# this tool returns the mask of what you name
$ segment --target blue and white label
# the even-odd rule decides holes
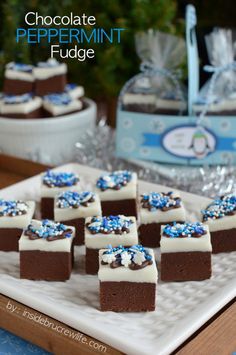
[[[196,127],[196,117],[192,116],[181,116],[159,115],[131,112],[118,110],[117,117],[116,146],[116,152],[119,157],[131,159],[138,159],[177,164],[182,164],[201,165],[204,163],[213,165],[222,164],[228,162],[236,164],[236,117],[218,116],[206,116],[203,123],[204,127]]]
[[[182,126],[171,129],[163,135],[162,140],[162,145],[165,150],[171,154],[181,158],[202,159],[214,152],[216,147],[216,139],[213,133],[205,128],[193,126]]]

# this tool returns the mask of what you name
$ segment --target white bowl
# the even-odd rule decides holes
[[[6,154],[18,157],[32,160],[47,164],[59,164],[73,160],[75,144],[88,128],[89,129],[95,125],[97,109],[96,103],[89,99],[85,99],[85,101],[88,106],[82,111],[54,118],[30,119],[16,119],[0,117],[0,152]]]

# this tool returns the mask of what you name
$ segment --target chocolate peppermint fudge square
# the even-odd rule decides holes
[[[25,279],[55,281],[64,281],[70,279],[73,261],[73,240],[75,233],[74,227],[73,227],[47,220],[40,221],[36,220],[33,220],[23,233],[19,241],[20,261],[20,277]]]
[[[102,206],[103,215],[116,215],[120,214],[128,216],[135,216],[137,219],[137,174],[127,170],[121,171],[114,171],[114,172],[102,175],[97,181],[95,191],[99,194]]]
[[[73,189],[73,191],[80,191],[79,177],[75,173],[71,172],[61,172],[49,170],[44,174],[42,175],[41,186],[41,216],[44,220],[45,218],[54,220],[54,198],[61,193],[69,190]]]
[[[193,106],[193,110],[196,115],[199,115],[202,111],[207,109],[206,115],[213,116],[235,116],[236,114],[236,96],[235,91],[233,94],[225,98],[214,98],[210,101],[204,97],[200,97]]]
[[[85,235],[86,257],[86,263],[85,265],[86,273],[91,274],[95,274],[98,272],[99,264],[99,249],[106,248],[110,245],[113,247],[116,247],[120,245],[126,246],[130,246],[134,244],[138,244],[137,226],[135,217],[126,217],[122,215],[114,216],[103,217],[99,216],[87,218],[85,222]]]
[[[50,94],[43,97],[43,106],[45,113],[46,116],[54,117],[63,115],[79,111],[83,108],[83,104],[80,100],[74,99],[68,94],[67,93],[63,93],[61,94]]]
[[[31,201],[11,200],[0,199],[0,251],[18,251],[18,242],[24,228],[26,228],[30,222],[34,214],[35,208],[35,202]]]
[[[165,193],[161,192],[152,192],[141,195],[140,204],[140,218],[139,235],[140,243],[145,246],[150,247],[160,247],[160,237],[161,225],[174,222],[184,222],[186,218],[185,208],[184,207],[181,198],[177,192],[169,192]]]
[[[173,92],[167,92],[165,93],[160,95],[157,99],[156,104],[156,108],[155,112],[156,114],[171,115],[182,115],[187,114],[187,102],[185,98],[182,100]]]
[[[142,93],[128,92],[126,93],[125,93],[122,99],[123,101],[123,106],[124,110],[134,112],[151,113],[155,113],[156,109],[156,105],[157,97],[156,93],[148,92]]]
[[[66,84],[65,91],[71,98],[76,100],[81,99],[84,95],[84,87],[73,83]]]
[[[101,205],[100,201],[99,196],[89,191],[80,192],[74,191],[67,191],[63,192],[55,198],[54,211],[54,217],[55,221],[60,221],[60,222],[74,226],[76,230],[76,235],[74,241],[75,245],[80,245],[84,244],[85,218],[93,216],[102,216]]]
[[[35,93],[39,96],[43,96],[52,93],[62,93],[65,89],[67,81],[67,64],[58,62],[56,59],[52,58],[44,62],[39,62],[33,70],[33,74],[35,79]]]
[[[198,281],[210,278],[212,273],[211,266],[211,256],[212,248],[210,235],[208,226],[204,225],[199,222],[193,223],[179,223],[169,224],[162,227],[160,246],[161,250],[161,281]]]
[[[152,249],[146,249],[140,245],[135,245],[128,248],[121,246],[114,248],[105,249],[99,251],[99,269],[98,276],[100,283],[100,305],[101,311],[128,312],[139,312],[154,311],[155,309],[156,287],[158,275],[154,255]]]
[[[28,93],[29,94],[15,95],[5,95],[3,96],[0,108],[0,112],[2,116],[10,118],[26,118],[24,119],[40,118],[42,115],[42,99],[39,97],[35,97]]]
[[[206,209],[202,211],[203,219],[204,224],[208,225],[211,234],[211,238],[213,253],[217,253],[226,252],[236,251],[236,195],[225,195],[214,200]]]
[[[153,113],[155,112],[157,95],[156,89],[152,87],[151,78],[138,78],[132,85],[124,94],[122,97],[122,108],[127,111],[140,112]]]
[[[173,115],[186,114],[187,106],[186,102],[181,101],[176,99],[162,98],[158,98],[158,94],[150,94],[144,93],[140,94],[132,93],[126,93],[123,98],[124,109],[128,111],[135,112],[140,112],[167,115]]]
[[[31,65],[24,64],[12,62],[11,62],[6,65],[5,69],[4,78],[4,85],[3,90],[5,94],[17,95],[21,95],[27,93],[33,92],[34,90],[34,85],[33,66]]]

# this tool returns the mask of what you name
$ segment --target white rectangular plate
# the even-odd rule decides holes
[[[99,312],[99,284],[96,276],[89,276],[84,273],[84,247],[76,247],[76,259],[75,268],[69,281],[65,282],[55,282],[19,280],[19,254],[14,252],[10,253],[0,252],[0,292],[26,305],[44,313],[78,330],[94,337],[128,354],[168,354],[175,349],[236,295],[236,252],[213,255],[213,277],[209,280],[198,282],[173,282],[165,283],[159,282],[157,286],[157,306],[155,312],[141,313],[123,313]],[[39,201],[40,177],[36,176],[0,191],[0,196],[6,198],[34,199]],[[101,173],[101,171],[76,164],[68,164],[56,169],[66,171],[72,170],[79,173],[84,190],[92,188],[92,184]],[[188,220],[196,220],[200,209],[208,203],[209,199],[187,193],[181,192],[182,197],[188,212]],[[168,191],[169,188],[140,181],[139,186],[140,193],[152,191]]]

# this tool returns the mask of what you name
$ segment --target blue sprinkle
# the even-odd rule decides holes
[[[71,96],[66,93],[60,93],[62,94],[56,93],[52,94],[49,94],[44,96],[43,99],[54,105],[59,106],[67,105],[71,103],[72,101],[72,100]]]
[[[66,92],[70,92],[68,91],[75,89],[78,85],[74,83],[70,83],[66,85],[65,90]]]
[[[207,208],[207,209],[201,211],[201,212],[203,216],[203,221],[205,221],[213,219],[217,219],[222,218],[228,215],[231,215],[236,213],[236,196],[234,195],[228,195],[215,199]]]
[[[11,62],[12,63],[8,63],[6,67],[7,69],[21,72],[32,73],[33,66],[31,65],[27,65],[27,64]]]
[[[101,176],[97,181],[96,186],[102,190],[103,191],[107,190],[108,189],[113,189],[118,190],[125,186],[131,181],[132,177],[132,172],[127,170],[123,170],[125,171],[116,171],[112,173],[105,175]]]
[[[115,216],[101,217],[100,216],[92,218],[90,223],[87,226],[91,233],[95,234],[102,233],[104,234],[116,232],[121,234],[125,232],[129,232],[129,230],[130,226],[134,223],[132,220],[127,217],[118,215],[119,216]]]
[[[59,63],[55,58],[51,58],[46,61],[44,62],[39,62],[37,63],[37,67],[42,68],[49,68],[56,67],[61,65],[60,61]]]
[[[0,199],[0,217],[8,216],[13,217],[21,215],[26,214],[28,210],[28,206],[25,202],[18,200],[8,200]]]
[[[41,225],[40,227],[36,227],[32,224],[29,225],[27,229],[28,232],[31,232],[35,234],[40,238],[46,239],[49,237],[54,237],[61,236],[68,228],[68,227],[61,223],[52,221],[47,219],[43,220],[42,219]],[[67,231],[69,232],[65,234],[65,237],[68,238],[72,237],[72,230],[71,232]]]
[[[25,103],[31,101],[33,97],[32,93],[25,93],[27,94],[17,95],[5,95],[3,96],[3,100],[4,104],[16,104]]]
[[[116,261],[120,261],[122,258],[122,254],[126,252],[131,256],[131,260],[134,264],[135,262],[135,257],[137,254],[141,254],[144,258],[144,260],[149,261],[153,260],[152,259],[152,256],[149,254],[148,249],[145,248],[141,245],[134,245],[130,247],[125,247],[121,245],[120,246],[112,248],[111,245],[105,252],[104,250],[103,255],[109,254],[109,255],[113,254],[115,256],[116,260]]]
[[[172,224],[166,224],[163,230],[163,235],[170,238],[174,238],[183,237],[187,238],[195,237],[199,237],[205,234],[206,234],[206,230],[205,226],[201,223],[200,222],[190,223],[178,223],[174,222],[172,226]]]
[[[94,202],[95,196],[95,194],[91,192],[87,191],[79,193],[78,192],[70,191],[65,191],[57,197],[56,205],[60,208],[78,208],[82,205],[86,205],[90,202]]]
[[[164,193],[150,192],[152,193],[144,194],[142,196],[142,200],[141,200],[143,209],[144,208],[148,208],[152,212],[157,210],[158,209],[163,210],[164,208],[168,208],[168,209],[180,207],[181,201],[181,199],[174,196],[173,192]]]
[[[48,186],[51,187],[67,187],[76,185],[78,183],[79,179],[77,175],[73,173],[65,172],[54,172],[50,170],[48,170],[43,177],[43,184]]]

